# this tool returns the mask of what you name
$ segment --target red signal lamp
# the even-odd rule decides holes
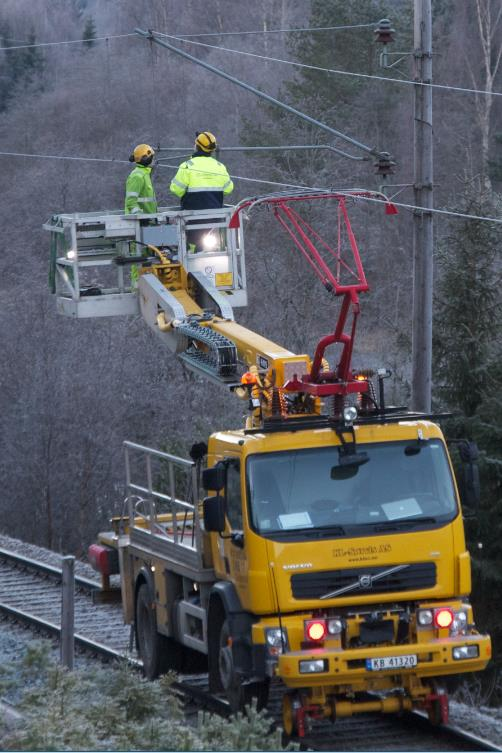
[[[309,641],[316,642],[322,641],[326,637],[327,633],[327,628],[326,621],[318,619],[319,620],[312,620],[306,621],[305,626],[305,633],[306,637]]]
[[[449,608],[439,608],[434,611],[434,623],[436,627],[442,629],[446,629],[450,627],[453,623],[454,617],[453,611]]]

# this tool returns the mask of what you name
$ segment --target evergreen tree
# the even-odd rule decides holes
[[[93,17],[89,16],[86,21],[83,33],[84,46],[88,49],[92,48],[95,44],[95,40],[97,35],[96,30],[96,26]]]
[[[375,73],[376,64],[373,41],[373,31],[371,27],[360,27],[318,32],[293,34],[289,44],[291,51],[300,62],[308,65],[367,74]],[[325,118],[336,112],[338,117],[346,115],[355,97],[370,85],[365,79],[339,75],[330,75],[313,69],[301,69],[295,81],[286,87],[296,102],[303,102],[305,110],[310,113],[316,112],[318,117]],[[332,26],[356,27],[360,24],[370,24],[377,21],[384,13],[384,4],[370,0],[313,0],[311,17],[309,23],[312,28]]]
[[[6,50],[2,53],[4,57],[3,74],[0,85],[0,112],[5,111],[20,89],[30,87],[36,91],[41,91],[43,87],[44,57],[39,48],[30,45],[36,45],[36,35],[32,29],[25,43],[29,46],[23,46],[19,49]],[[13,40],[9,23],[2,23],[0,27],[0,41],[2,47],[15,48],[20,44]]]
[[[481,503],[477,516],[467,524],[468,545],[473,559],[473,598],[478,622],[491,633],[496,648],[502,641],[502,628],[498,614],[502,608],[502,452],[502,301],[500,252],[502,233],[500,226],[481,221],[460,221],[456,219],[450,222],[450,231],[439,245],[437,257],[439,281],[436,287],[435,338],[435,395],[442,407],[452,411],[455,415],[446,425],[449,439],[464,438],[477,442],[480,450]],[[470,188],[459,211],[480,216],[500,216],[500,198],[488,199]],[[495,666],[502,669],[502,651],[495,649]]]
[[[389,15],[396,20],[400,49],[413,46],[409,31],[412,27],[410,12],[389,0],[312,0],[310,18],[308,24],[310,28],[350,27],[343,29],[294,33],[288,36],[289,57],[308,67],[296,69],[294,79],[285,84],[278,98],[317,119],[359,140],[367,141],[364,131],[372,130],[371,146],[376,146],[374,132],[388,132],[396,101],[392,101],[393,85],[389,84],[379,89],[376,100],[371,79],[327,73],[315,68],[333,69],[369,75],[386,75],[378,65],[378,55],[382,49],[374,43],[374,30],[379,19]],[[250,120],[245,121],[244,139],[249,143],[285,144],[290,143],[333,144],[337,141],[333,136],[290,115],[274,106],[260,105],[273,123],[273,128],[257,129]],[[306,156],[305,152],[285,153],[274,158],[277,170],[308,179],[308,173],[315,173],[320,181],[324,178],[326,186],[332,184],[332,173],[326,171],[326,152],[320,150]],[[353,175],[357,163],[341,159],[341,170]],[[342,141],[336,146],[351,151]]]
[[[19,700],[19,710],[23,716],[23,725],[11,730],[3,729],[0,733],[0,747],[5,750],[163,751],[269,751],[296,750],[297,746],[291,744],[284,748],[281,742],[281,729],[272,727],[272,721],[265,711],[258,711],[254,705],[228,719],[202,712],[191,724],[187,722],[181,697],[173,686],[175,675],[165,675],[159,681],[149,682],[126,664],[84,668],[69,672],[49,656],[49,642],[32,642],[24,655],[10,664],[4,663],[0,669],[0,690],[9,692]]]

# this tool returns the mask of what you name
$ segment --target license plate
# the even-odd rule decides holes
[[[378,658],[366,659],[366,670],[376,671],[394,669],[402,669],[411,668],[417,666],[418,661],[417,659],[417,655],[402,655],[398,656],[384,657]]]

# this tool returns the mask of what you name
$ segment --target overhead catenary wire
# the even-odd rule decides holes
[[[229,32],[213,32],[190,34],[177,34],[178,38],[193,37],[209,37],[220,36],[253,35],[279,33],[313,32],[322,31],[344,30],[374,27],[378,22],[340,26],[316,27],[311,27],[287,29],[276,29],[256,30]],[[20,42],[23,44],[16,46],[0,47],[0,51],[5,50],[23,49],[27,48],[59,45],[102,41],[117,38],[135,36],[133,33],[117,35],[109,35],[105,37],[101,37],[73,40],[65,40],[54,42],[28,43],[23,40],[12,39],[3,37],[3,41],[9,41]]]
[[[0,156],[31,158],[59,160],[81,161],[92,162],[122,163],[127,164],[131,164],[129,160],[123,160],[112,158],[99,158],[63,155],[52,155],[31,153],[9,152],[0,152]]]
[[[351,155],[332,145],[326,144],[317,144],[315,145],[282,145],[260,146],[245,146],[247,145],[218,147],[218,152],[247,151],[296,151],[325,150],[334,152],[352,160],[359,161],[366,161],[370,158],[367,156],[360,157],[356,155]],[[184,147],[165,147],[159,146],[157,150],[158,153],[165,151],[177,151],[183,154],[191,151],[191,149]]]
[[[275,62],[290,65],[301,68],[339,75],[366,79],[383,81],[401,84],[417,86],[427,86],[433,89],[452,91],[461,93],[478,94],[494,96],[502,96],[502,92],[498,92],[479,89],[475,89],[448,85],[382,76],[322,67],[290,60],[263,55],[256,53],[200,42],[161,32],[155,31],[151,33],[187,44],[194,45],[256,58],[271,62]]]
[[[354,189],[335,189],[331,187],[318,187],[287,183],[265,179],[253,178],[231,174],[232,180],[284,187],[307,192],[334,192],[354,198],[351,193]],[[413,211],[429,212],[440,215],[477,221],[483,221],[502,224],[502,218],[468,214],[454,211],[434,208],[424,208],[411,204],[392,201],[395,206]],[[0,152],[0,156],[11,157],[63,160],[125,164],[132,164],[127,160],[123,160],[112,158],[98,158],[74,156],[36,154],[32,153]],[[361,201],[368,201],[381,204],[384,200],[368,197],[356,197]],[[177,169],[179,165],[159,165],[160,168]]]
[[[429,86],[434,89],[472,94],[478,94],[490,96],[502,96],[502,92],[492,91],[428,82],[423,82],[405,79],[361,73],[321,67],[289,60],[259,54],[195,41],[187,37],[218,36],[225,34],[245,34],[273,32],[319,31],[369,27],[375,24],[364,24],[344,27],[316,27],[300,29],[270,30],[262,31],[213,33],[188,35],[170,35],[163,32],[155,31],[154,33],[171,39],[190,44],[198,45],[227,52],[259,58],[271,62],[275,62],[337,75],[362,78],[416,86]],[[11,51],[23,49],[64,45],[92,43],[136,36],[135,32],[87,39],[66,40],[0,47],[0,51]]]
[[[361,196],[354,197],[351,192],[357,189],[338,189],[331,187],[320,187],[300,185],[268,180],[245,177],[231,174],[230,177],[234,180],[238,180],[285,187],[308,192],[333,192],[353,198],[357,200],[374,202],[382,204],[383,199]],[[502,224],[502,218],[498,218],[474,215],[447,210],[420,207],[416,205],[393,201],[387,200],[394,206],[414,211],[429,212],[441,215],[445,215],[473,220],[486,221]],[[179,166],[171,165],[160,165],[160,167],[164,167],[175,169]]]
[[[125,34],[109,35],[107,36],[92,38],[91,37],[82,39],[47,42],[28,44],[16,45],[14,46],[0,47],[0,51],[10,51],[22,49],[54,46],[74,44],[86,44],[103,41],[107,41],[111,39],[116,39],[137,36],[133,33],[127,33]]]
[[[363,28],[374,28],[380,21],[376,21],[371,23],[335,26],[315,27],[292,28],[286,29],[268,29],[244,31],[222,32],[211,32],[191,34],[177,34],[178,37],[205,37],[247,35],[255,35],[281,33],[315,32],[322,31],[347,30]]]

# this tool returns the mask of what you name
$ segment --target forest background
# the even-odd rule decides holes
[[[187,0],[2,0],[0,11],[0,135],[3,184],[0,218],[4,249],[0,257],[0,460],[2,529],[6,534],[81,557],[111,514],[119,512],[124,494],[122,443],[125,439],[180,452],[218,428],[242,425],[242,404],[190,373],[159,346],[140,318],[72,321],[58,316],[47,286],[49,236],[41,227],[54,213],[113,210],[123,205],[128,156],[136,143],[190,147],[196,130],[213,130],[222,145],[341,144],[289,114],[259,103],[254,96],[165,50],[129,34],[138,26],[169,34],[220,34],[175,44],[360,141],[391,153],[397,164],[387,183],[413,184],[413,87],[408,84],[347,76],[284,64],[270,58],[382,77],[412,78],[411,56],[405,55],[395,70],[382,70],[373,31],[380,18],[389,17],[396,32],[394,51],[413,50],[413,0],[315,0],[291,3],[284,0],[213,0],[204,4]],[[466,524],[474,567],[474,599],[479,623],[493,634],[497,654],[491,686],[500,688],[502,629],[502,449],[501,228],[498,224],[436,215],[435,248],[433,401],[436,409],[455,413],[446,426],[449,438],[466,437],[479,442],[483,496],[478,516]],[[433,91],[435,207],[479,216],[501,217],[502,164],[501,91],[502,22],[500,4],[494,0],[433,0],[434,82],[488,92],[475,94],[443,89]],[[392,368],[391,399],[400,404],[409,398],[411,335],[412,213],[406,210],[386,219],[380,207],[366,206],[356,219],[356,230],[371,291],[364,299],[354,365]],[[250,307],[238,313],[238,321],[294,351],[311,353],[319,338],[328,332],[337,314],[267,214],[259,214],[245,227]],[[222,155],[236,184],[233,200],[276,190],[275,182],[309,186],[378,188],[383,182],[370,161],[356,162],[322,151],[258,156],[240,151]],[[170,204],[168,185],[177,165],[170,161],[153,173],[160,204]],[[275,29],[353,26],[363,27],[312,32],[272,33]],[[413,204],[412,188],[404,188],[397,200]],[[252,30],[268,33],[228,36],[223,33]],[[75,44],[24,46],[75,39]],[[257,57],[222,51],[219,46],[252,53]],[[326,216],[317,219],[325,229],[331,220]],[[13,155],[53,155],[46,158]]]

